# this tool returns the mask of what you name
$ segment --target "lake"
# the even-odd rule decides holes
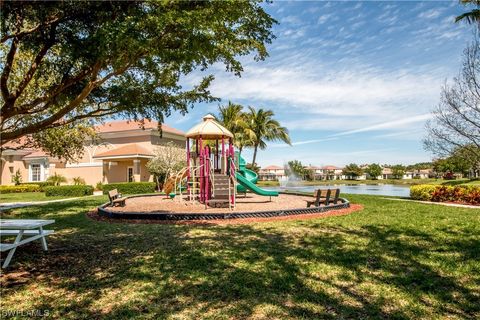
[[[401,197],[409,197],[410,193],[410,189],[409,186],[396,185],[388,184],[381,184],[377,185],[337,185],[297,186],[273,187],[263,187],[264,189],[282,191],[288,190],[293,191],[312,192],[317,189],[339,188],[341,191],[341,193],[358,194],[375,195],[392,196]]]

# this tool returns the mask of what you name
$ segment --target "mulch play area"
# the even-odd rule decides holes
[[[224,214],[242,212],[256,212],[300,209],[305,209],[307,200],[312,200],[312,196],[307,196],[287,194],[281,194],[270,201],[269,197],[261,196],[249,193],[245,196],[241,195],[237,197],[237,201],[235,209],[231,210],[227,207],[209,207],[207,210],[203,204],[169,199],[164,196],[148,196],[127,198],[125,207],[107,207],[105,209],[116,214],[116,218],[111,218],[99,215],[97,210],[93,211],[88,214],[92,219],[104,221],[136,223],[171,223],[204,224],[233,224],[257,222],[320,218],[329,216],[344,215],[363,209],[362,205],[352,204],[347,208],[342,208],[321,212],[310,212],[300,213],[270,217],[252,217],[228,219],[190,220],[174,221],[168,220],[148,219],[148,214],[154,213],[175,214],[173,213],[192,214],[198,213],[201,214]],[[145,214],[146,217],[142,219],[122,219],[120,214],[133,212],[140,214]]]

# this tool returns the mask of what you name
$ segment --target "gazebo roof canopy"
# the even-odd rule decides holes
[[[221,139],[223,137],[233,138],[233,134],[228,130],[216,121],[212,115],[209,114],[204,117],[202,122],[198,124],[193,127],[186,133],[186,137],[196,139],[201,137],[202,139],[211,140]]]

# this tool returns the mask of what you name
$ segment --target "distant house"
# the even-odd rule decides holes
[[[272,181],[279,180],[286,176],[284,168],[279,166],[273,165],[271,165],[260,169],[258,174],[259,176],[259,180],[268,181]]]
[[[393,171],[391,168],[385,167],[382,169],[382,173],[381,177],[378,178],[381,179],[393,179],[397,178],[393,175]],[[402,179],[413,179],[414,175],[414,172],[410,171],[406,171],[401,178]]]
[[[387,167],[382,168],[381,179],[392,179],[394,178],[392,169]]]
[[[309,165],[311,166],[305,166],[304,169],[310,172],[311,176],[313,179],[314,180],[322,180],[323,178],[323,172],[320,167]]]
[[[413,170],[413,178],[418,179],[424,179],[431,178],[435,176],[434,170],[432,169],[419,169],[417,170]]]
[[[331,165],[321,166],[320,170],[322,173],[324,179],[327,180],[338,180],[345,179],[345,177],[343,174],[343,168]]]
[[[84,155],[76,162],[69,162],[53,157],[41,150],[29,149],[15,150],[13,146],[5,145],[0,158],[0,184],[5,185],[13,184],[12,177],[17,171],[21,174],[23,182],[43,182],[52,174],[60,174],[66,177],[69,183],[75,177],[82,177],[87,184],[94,185],[99,182],[105,183],[143,181],[153,181],[153,177],[147,169],[146,164],[152,157],[155,149],[160,148],[168,142],[172,142],[180,148],[185,148],[185,138],[184,133],[167,125],[162,124],[162,135],[158,130],[158,123],[153,121],[145,121],[142,129],[139,123],[132,121],[112,121],[96,127],[99,138],[99,142],[86,141],[84,145]]]

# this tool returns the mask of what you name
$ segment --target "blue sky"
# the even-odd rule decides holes
[[[280,23],[273,28],[277,38],[268,47],[270,56],[264,62],[254,62],[251,56],[242,58],[245,70],[241,78],[226,73],[222,65],[215,65],[208,71],[216,76],[210,91],[225,103],[229,100],[245,105],[273,109],[278,120],[290,130],[293,146],[272,142],[267,149],[258,154],[258,163],[263,166],[271,164],[281,165],[289,160],[300,159],[304,164],[321,165],[331,164],[340,166],[353,162],[361,164],[374,162],[391,164],[402,163],[406,164],[430,160],[432,155],[423,150],[422,141],[425,123],[430,117],[430,110],[438,103],[442,85],[458,74],[463,50],[472,38],[471,27],[453,22],[455,16],[467,10],[456,2],[406,2],[326,2],[310,1],[288,2],[277,1],[265,5],[266,10]],[[174,114],[165,123],[186,131],[208,112],[216,113],[218,104],[198,105],[185,117]],[[186,85],[196,83],[202,74],[196,72],[185,79]],[[248,150],[243,155],[250,162],[252,152]]]

